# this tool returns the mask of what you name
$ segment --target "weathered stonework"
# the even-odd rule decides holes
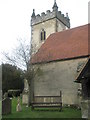
[[[29,96],[28,98],[29,94],[29,87],[28,82],[25,78],[24,81],[24,89],[22,95],[22,104],[28,104]]]
[[[90,119],[90,100],[84,100],[82,101],[81,102],[81,106],[82,118],[86,118]]]
[[[66,26],[69,28],[70,28],[70,24],[69,20],[70,20],[67,15],[65,18],[64,14],[61,13],[61,11],[52,11],[52,12],[49,10],[47,10],[46,13],[42,12],[40,16],[39,14],[33,17],[32,17],[31,21],[31,25],[35,25],[41,23],[45,21],[47,21],[51,19],[56,18],[60,21]]]
[[[77,59],[62,61],[47,63],[46,64],[34,65],[35,67],[39,66],[43,73],[44,74],[40,76],[35,78],[34,83],[34,95],[50,95],[54,96],[55,95],[59,95],[60,89],[62,92],[62,100],[63,104],[80,104],[80,98],[79,100],[80,96],[78,94],[78,87],[79,89],[81,84],[78,84],[74,82],[76,80],[77,72],[77,68],[79,63],[83,63],[86,62],[87,58],[80,58],[82,59]]]
[[[54,19],[52,19],[48,21],[46,21],[42,23],[38,24],[34,26],[32,26],[32,43],[34,51],[36,52],[41,46],[45,41],[41,41],[40,36],[40,34],[43,27],[46,32],[46,39],[47,39],[49,35],[56,32],[56,21],[57,21],[57,31],[61,31],[66,29],[66,28],[61,22],[57,20],[56,19],[55,17]]]
[[[32,48],[32,52],[33,50],[32,54],[36,53],[40,47],[45,41],[41,41],[40,36],[41,38],[40,34],[42,29],[44,29],[46,33],[46,40],[48,36],[53,33],[62,31],[66,29],[70,28],[70,20],[68,16],[68,14],[67,12],[65,17],[64,14],[61,13],[61,11],[58,11],[58,7],[55,1],[53,8],[53,9],[52,11],[48,10],[47,9],[46,13],[42,12],[41,15],[37,14],[39,15],[35,15],[35,13],[34,9],[31,17],[31,32]]]
[[[22,95],[22,104],[26,104],[27,106],[28,102],[29,98],[28,100],[29,93],[27,92],[23,92]]]
[[[8,98],[3,99],[2,102],[2,115],[4,115],[11,114],[12,107],[11,103],[12,103],[11,99],[7,97]]]

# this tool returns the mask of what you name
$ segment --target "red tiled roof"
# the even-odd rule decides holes
[[[50,35],[45,42],[40,48],[37,53],[33,56],[31,60],[33,64],[34,63],[39,63],[52,61],[64,59],[73,58],[83,56],[89,55],[90,51],[89,53],[88,45],[89,47],[88,42],[88,25],[90,28],[90,24],[89,24],[87,25],[86,25],[78,27],[71,29],[70,29],[60,32],[55,33]]]

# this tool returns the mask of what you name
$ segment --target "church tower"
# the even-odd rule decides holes
[[[33,8],[33,12],[31,18],[31,39],[32,49],[33,53],[36,53],[40,47],[45,41],[49,35],[53,33],[62,31],[67,29],[70,28],[70,20],[68,16],[68,14],[67,12],[65,17],[64,14],[61,13],[61,11],[58,11],[58,7],[56,1],[57,0],[54,0],[54,4],[52,8],[52,11],[48,10],[47,9],[46,13],[42,12],[41,15],[37,14],[39,15],[35,15],[35,11]]]

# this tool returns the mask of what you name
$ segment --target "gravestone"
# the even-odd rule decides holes
[[[21,104],[20,103],[20,99],[18,98],[17,102],[16,111],[18,112],[22,111]]]
[[[22,95],[22,104],[28,104],[28,99],[29,91],[29,87],[28,82],[25,78],[24,83],[24,89]]]
[[[4,98],[2,101],[2,115],[10,114],[11,112],[11,99],[7,97],[8,98]]]

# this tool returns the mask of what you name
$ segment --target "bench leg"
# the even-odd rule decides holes
[[[34,107],[32,105],[31,108],[32,112],[34,109]]]
[[[62,110],[61,106],[59,112],[63,111]]]
[[[60,111],[62,111],[62,104],[60,107]]]

